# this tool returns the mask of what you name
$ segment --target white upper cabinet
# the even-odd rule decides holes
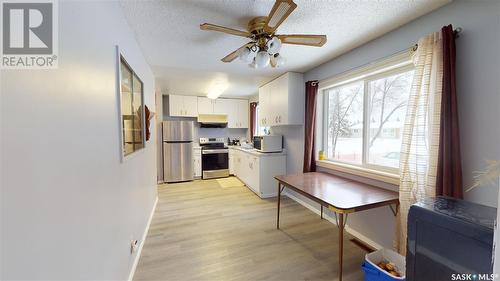
[[[259,88],[259,119],[258,121],[261,126],[270,126],[271,124],[270,125],[271,120],[267,120],[269,115],[270,115],[269,111],[270,101],[270,86],[271,85],[267,84]]]
[[[228,128],[249,128],[249,102],[245,99],[227,99],[223,98],[214,100],[206,97],[187,96],[175,95],[169,95],[169,104],[170,116],[189,117],[196,117],[200,114],[220,114],[227,115],[228,121]]]
[[[248,118],[250,117],[250,111],[249,113],[250,107],[248,100],[239,100],[238,106],[239,124],[239,128],[248,128],[249,126]]]
[[[304,109],[305,87],[302,74],[298,73],[289,72],[263,86],[259,90],[259,105],[260,111],[258,123],[263,126],[297,125],[302,125],[304,121]]]
[[[232,105],[232,104],[230,99],[217,99],[212,101],[214,106],[213,111],[214,114],[222,114],[229,115],[232,113],[230,109],[230,108]]]
[[[224,105],[227,111],[228,117],[228,128],[248,128],[249,110],[249,105],[248,100],[230,99],[225,99],[227,104]]]
[[[198,114],[222,114],[229,115],[230,113],[229,107],[231,106],[231,102],[230,104],[231,99],[211,99],[204,97],[198,97]]]
[[[213,102],[214,100],[204,97],[197,97],[198,114],[214,114],[214,104]]]
[[[227,115],[228,121],[228,128],[248,128],[249,108],[248,100],[232,99],[217,99],[213,100],[208,98],[202,97],[198,97],[198,114],[222,114]]]
[[[198,104],[196,96],[171,95],[169,95],[169,112],[170,116],[189,117],[197,117],[198,113],[198,109],[197,108]]]
[[[197,97],[195,96],[185,96],[184,99],[184,109],[186,113],[186,116],[192,117],[196,117],[198,116],[197,101]]]
[[[182,116],[183,114],[183,96],[173,95],[169,95],[169,115],[172,116]]]

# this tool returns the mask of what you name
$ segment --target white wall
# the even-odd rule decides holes
[[[139,48],[117,1],[89,1],[75,2],[59,1],[59,70],[1,70],[1,164],[1,280],[18,279],[30,280],[39,279],[122,280],[128,278],[135,256],[130,254],[130,239],[141,239],[156,198],[156,146],[154,133],[146,148],[120,163],[116,76],[116,43],[124,50],[125,57],[144,83],[145,103],[154,110],[154,77]]]
[[[455,27],[463,27],[463,32],[457,40],[457,89],[459,104],[464,186],[471,185],[473,178],[473,172],[482,169],[486,159],[500,159],[500,129],[499,125],[500,91],[498,85],[500,58],[497,53],[500,40],[498,29],[500,25],[500,1],[493,0],[475,1],[456,0],[450,4],[405,25],[385,35],[305,73],[305,81],[325,79],[408,48],[416,43],[419,38],[431,32],[440,30],[442,26],[451,24]],[[383,246],[391,248],[394,235],[394,218],[388,207],[371,211],[367,211],[352,215],[347,226]],[[497,206],[498,186],[484,186],[464,195],[467,199],[484,205]],[[303,134],[285,133],[294,139],[286,141],[294,143],[299,147],[299,142],[303,141]],[[373,183],[386,188],[395,188],[379,183]]]

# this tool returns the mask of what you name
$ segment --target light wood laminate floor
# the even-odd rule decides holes
[[[280,230],[276,230],[276,199],[262,200],[246,187],[221,187],[215,179],[195,182],[159,185],[159,200],[133,280],[337,280],[337,255],[338,234],[337,227],[285,196],[282,200]],[[364,251],[348,241],[351,237],[346,233],[344,255],[344,281],[363,281],[363,274],[360,267],[365,255]]]

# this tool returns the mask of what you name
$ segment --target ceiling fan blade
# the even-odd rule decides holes
[[[253,45],[254,43],[251,42],[246,44],[229,54],[220,60],[226,63],[231,62],[238,57],[239,54],[241,50],[247,47],[249,47]]]
[[[324,45],[326,43],[327,39],[326,35],[278,35],[278,37],[281,41],[284,44],[288,44],[303,45],[320,47]]]
[[[245,37],[250,37],[252,34],[250,32],[237,30],[235,29],[225,27],[207,23],[205,23],[200,25],[200,29],[203,30],[215,31],[233,35]]]
[[[266,24],[269,29],[270,32],[274,32],[278,27],[292,12],[297,6],[292,0],[276,0],[276,1],[267,19],[267,20]]]

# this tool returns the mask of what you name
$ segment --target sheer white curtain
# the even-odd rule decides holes
[[[443,72],[443,58],[441,32],[436,32],[418,40],[418,48],[413,55],[413,61],[416,66],[409,99],[403,133],[400,161],[400,188],[399,192],[400,208],[398,216],[396,246],[399,252],[404,255],[406,252],[407,220],[409,207],[416,202],[426,197],[436,196],[436,179],[439,143],[441,103]]]

